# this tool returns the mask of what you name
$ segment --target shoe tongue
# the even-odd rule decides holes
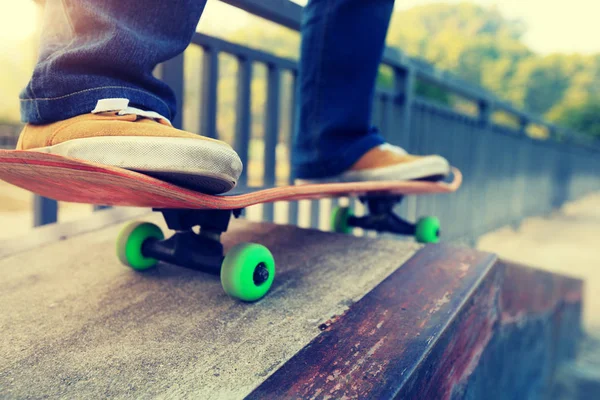
[[[139,117],[150,119],[172,126],[171,122],[165,117],[156,112],[143,110],[133,107],[129,107],[129,99],[123,98],[110,98],[108,99],[102,99],[97,102],[96,106],[92,112],[94,114],[108,112],[117,112],[117,115],[123,116],[124,115],[135,115]]]

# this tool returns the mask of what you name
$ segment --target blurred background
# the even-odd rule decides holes
[[[549,1],[545,0],[484,0],[435,2],[424,0],[398,0],[387,39],[388,45],[433,64],[437,68],[449,71],[471,84],[484,88],[517,107],[594,140],[600,140],[600,32],[597,19],[600,7],[594,0]],[[479,243],[480,248],[496,252],[518,261],[585,278],[587,283],[586,324],[591,332],[600,332],[600,258],[595,242],[600,235],[600,193],[574,203],[550,216],[528,220],[518,228],[511,227],[486,235]],[[0,147],[14,147],[20,127],[18,94],[28,81],[36,59],[42,2],[0,0]],[[294,59],[298,58],[299,34],[215,0],[210,0],[198,28],[200,32]],[[26,233],[32,226],[32,195],[0,181],[0,239]],[[234,128],[237,65],[234,57],[220,55],[217,130],[225,139]],[[201,85],[201,73],[186,73],[184,126],[191,130],[198,126]],[[264,123],[266,69],[257,65],[252,82],[252,130],[262,131]],[[468,114],[477,112],[476,105],[436,87],[419,82],[416,90],[419,95]],[[58,220],[62,222],[79,218],[91,212],[89,205],[61,204]],[[201,56],[200,48],[189,48],[186,58],[187,71],[193,71]],[[393,80],[392,72],[382,67],[378,81],[379,87],[390,88]],[[493,116],[495,123],[518,127],[519,121],[498,112]],[[532,123],[525,133],[536,138],[546,138],[550,133]],[[250,153],[262,153],[259,142],[251,144]],[[282,112],[282,126],[289,126],[289,112]],[[254,157],[250,159],[260,163],[260,154]],[[286,154],[287,145],[277,150]],[[283,97],[292,95],[284,90]]]

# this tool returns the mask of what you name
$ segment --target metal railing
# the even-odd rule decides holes
[[[12,124],[4,124],[0,123],[0,149],[14,149],[17,143],[19,133],[22,128],[22,125]]]
[[[393,90],[380,90],[376,93],[373,123],[379,126],[389,142],[400,145],[415,154],[440,154],[464,172],[464,186],[455,194],[407,199],[399,211],[409,218],[432,214],[441,218],[445,239],[473,241],[480,235],[506,225],[517,223],[525,217],[546,213],[568,201],[600,188],[600,150],[579,137],[533,116],[516,109],[482,89],[468,84],[421,61],[413,59],[394,49],[387,48],[382,62],[393,71],[394,83]],[[290,160],[286,157],[278,157],[277,148],[289,149],[292,115],[282,118],[282,74],[290,76],[289,89],[292,94],[298,67],[296,61],[198,33],[193,36],[192,44],[203,49],[202,63],[200,125],[196,130],[204,136],[217,137],[217,117],[219,66],[219,55],[225,53],[235,57],[238,63],[234,134],[227,138],[239,154],[245,166],[253,164],[248,150],[251,142],[260,142],[264,148],[260,162],[263,166],[258,172],[246,167],[241,179],[241,185],[258,178],[264,184],[282,183],[281,171]],[[250,218],[296,224],[326,229],[329,210],[339,200],[325,200],[271,204],[249,210]],[[301,7],[286,0],[223,0],[230,4],[294,30],[300,27]],[[252,137],[251,83],[256,64],[266,67],[266,96],[263,134]],[[416,95],[416,82],[426,82],[467,100],[476,105],[477,113],[470,115]],[[179,110],[175,125],[182,126],[185,85],[185,53],[161,65],[160,75],[174,90],[179,100]],[[56,221],[56,203],[50,200],[38,198],[35,205],[36,225]],[[517,129],[493,123],[493,115],[497,110],[509,115],[519,122]],[[526,133],[528,127],[534,124],[550,132],[546,140],[530,138]],[[361,205],[355,200],[354,205],[360,213]],[[293,110],[293,104],[287,104],[285,110]]]

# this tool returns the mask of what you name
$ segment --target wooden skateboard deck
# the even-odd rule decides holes
[[[451,182],[403,181],[376,181],[349,183],[308,184],[258,189],[249,188],[240,194],[210,195],[183,188],[140,173],[123,169],[35,151],[0,150],[0,179],[43,196],[61,201],[84,203],[112,206],[129,206],[161,208],[212,209],[232,210],[270,202],[328,198],[345,196],[384,195],[414,195],[455,192],[460,186],[462,181],[462,175],[457,169],[453,169],[453,178]]]

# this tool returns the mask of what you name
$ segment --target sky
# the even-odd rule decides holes
[[[567,53],[600,53],[600,1],[596,0],[473,0],[469,2],[487,6],[496,6],[504,16],[512,19],[517,18],[522,19],[528,27],[528,31],[524,38],[525,43],[538,53],[545,54],[556,52]],[[396,7],[402,9],[420,5],[441,2],[429,0],[396,0]],[[457,0],[446,0],[445,3],[461,3]]]
[[[6,41],[17,40],[27,38],[35,32],[36,26],[36,7],[32,0],[19,0],[15,1],[7,0],[0,0],[0,41]]]
[[[528,32],[524,38],[525,42],[535,51],[544,54],[555,52],[574,53],[600,53],[600,24],[597,19],[600,14],[600,1],[595,0],[472,0],[472,2],[487,6],[496,5],[505,16],[512,18],[522,18],[528,26]],[[1,46],[11,48],[10,43],[34,34],[36,29],[35,20],[35,7],[32,0],[0,0],[0,43],[5,43]],[[234,25],[243,26],[245,18],[241,13],[235,18],[227,18],[223,13],[227,12],[227,8],[215,5],[208,8],[204,22],[208,25],[214,25],[233,22]],[[425,4],[441,2],[437,0],[397,0],[396,7],[402,9]],[[459,0],[447,0],[444,2],[459,2]],[[296,0],[302,4],[302,0]]]

